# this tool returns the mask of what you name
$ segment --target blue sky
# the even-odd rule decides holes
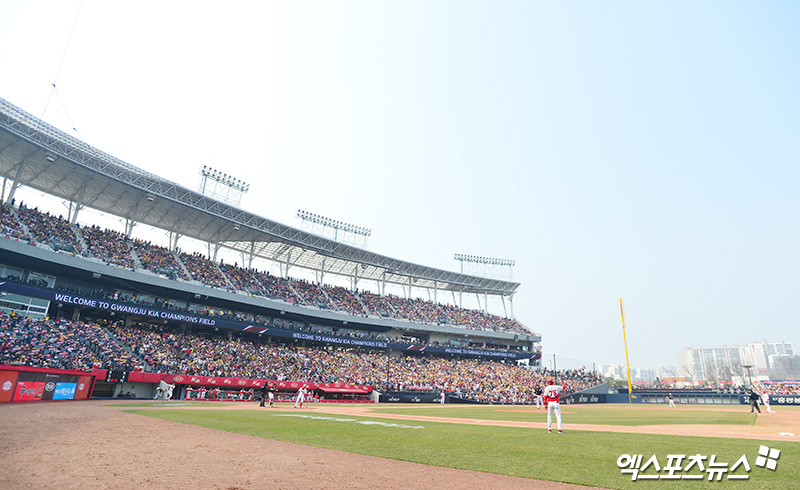
[[[513,278],[522,284],[513,302],[516,317],[542,334],[545,360],[557,354],[560,366],[624,362],[618,300],[623,297],[632,366],[676,365],[681,347],[742,344],[757,340],[798,342],[798,207],[800,108],[800,6],[795,2],[238,2],[233,6],[210,2],[113,2],[86,1],[10,2],[0,3],[0,96],[116,157],[194,189],[200,165],[209,165],[252,183],[242,207],[283,223],[298,225],[294,212],[302,209],[373,229],[368,248],[378,253],[455,271],[454,252],[516,259]],[[502,305],[495,300],[491,310],[502,314]]]

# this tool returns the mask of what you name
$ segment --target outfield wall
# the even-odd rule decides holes
[[[440,403],[441,392],[421,391],[405,391],[401,392],[395,391],[382,393],[379,398],[379,403]],[[446,403],[455,403],[455,397],[447,392],[446,395]]]
[[[629,400],[627,393],[602,394],[596,393],[587,393],[583,392],[569,395],[563,398],[563,403],[589,404],[594,403],[626,403],[651,404],[669,404],[666,397],[669,392],[634,392]],[[689,405],[749,405],[749,394],[692,391],[684,392],[676,391],[671,391],[675,403]],[[770,395],[770,403],[776,405],[791,405],[800,406],[800,395]]]
[[[0,365],[0,402],[31,402],[61,400],[85,400],[90,398],[95,382],[95,375],[83,371],[43,368],[12,365]]]
[[[626,403],[649,404],[667,404],[666,393],[633,393],[630,398],[627,393],[617,394],[598,394],[578,393],[564,397],[563,402],[568,404],[575,403],[579,404],[596,403]],[[710,404],[719,405],[739,405],[739,394],[702,393],[681,393],[677,391],[673,393],[674,402],[677,404],[698,405]]]

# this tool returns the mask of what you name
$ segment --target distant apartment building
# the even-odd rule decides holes
[[[651,368],[631,368],[631,380],[634,384],[639,382],[648,383],[658,382],[667,378],[673,377],[677,374],[677,370],[671,366],[666,367],[658,365],[655,369]],[[625,365],[619,364],[613,364],[609,365],[600,365],[599,370],[600,374],[609,378],[621,380],[627,380],[627,370]]]
[[[779,371],[791,370],[791,365],[794,361],[795,354],[791,343],[783,342],[774,343],[760,342],[756,342],[742,348],[741,353],[743,361],[748,365],[752,365],[752,373],[760,375],[767,375],[772,372]]]
[[[712,348],[695,347],[682,349],[678,357],[680,371],[696,381],[729,381],[742,382],[749,377],[763,379],[767,379],[771,373],[786,373],[782,377],[791,377],[795,361],[793,348],[792,344],[787,342],[769,343],[764,341],[751,343],[745,346],[727,346]],[[800,366],[795,367],[800,371]]]
[[[649,368],[632,368],[631,371],[631,377],[633,382],[640,382],[649,383],[655,381],[656,376],[655,369]]]
[[[621,380],[627,379],[627,372],[626,367],[620,364],[602,365],[597,366],[600,373],[604,377]]]

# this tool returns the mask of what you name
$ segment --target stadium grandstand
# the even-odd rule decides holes
[[[473,366],[475,373],[485,369],[524,369],[541,365],[541,336],[513,318],[513,296],[520,283],[438,269],[388,257],[270,220],[146,172],[90,146],[0,99],[0,170],[3,180],[0,220],[0,311],[3,315],[2,362],[80,369],[98,365],[110,370],[245,378],[347,383],[373,386],[378,390],[457,388],[474,400],[492,401],[493,390],[498,400],[525,400],[523,387],[475,391],[476,383],[463,382],[467,374],[434,382],[391,375],[390,362],[437,366],[440,372]],[[67,202],[70,212],[58,216],[16,198],[22,186]],[[86,208],[123,220],[125,231],[114,231],[83,219]],[[138,224],[160,230],[169,242],[165,247],[135,235]],[[183,237],[205,243],[209,254],[181,250]],[[356,373],[322,368],[333,365],[374,365],[374,369]],[[488,296],[502,299],[502,316],[485,311]],[[460,297],[474,294],[484,309],[462,308]],[[228,263],[218,257],[221,250],[236,252],[243,262]],[[68,345],[70,364],[54,345]],[[331,277],[344,278],[350,287],[334,286]],[[309,360],[321,364],[305,370],[295,369]],[[387,293],[387,285],[403,291],[403,296]],[[270,273],[265,263],[276,265],[280,274]],[[297,278],[311,273],[316,281]]]

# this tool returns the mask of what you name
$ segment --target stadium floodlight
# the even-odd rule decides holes
[[[200,193],[223,201],[233,205],[237,206],[241,203],[242,195],[249,191],[250,185],[242,180],[231,176],[225,173],[203,164],[199,173],[201,178],[199,188]]]
[[[249,184],[241,180],[206,165],[203,165],[200,171],[201,176],[215,181],[226,186],[244,193],[248,192],[249,188]]]
[[[513,267],[515,264],[515,260],[509,259],[495,258],[471,255],[461,254],[454,254],[454,259],[463,262],[469,262],[479,264],[491,265],[507,267]]]
[[[365,227],[355,225],[336,220],[317,214],[298,209],[296,215],[302,221],[303,227],[308,229],[313,233],[321,235],[339,242],[363,248],[366,248],[368,239],[371,236],[372,230]]]
[[[371,234],[372,230],[364,227],[358,226],[332,219],[302,210],[298,210],[296,216],[302,220],[312,222],[330,228],[348,233],[369,237]]]

